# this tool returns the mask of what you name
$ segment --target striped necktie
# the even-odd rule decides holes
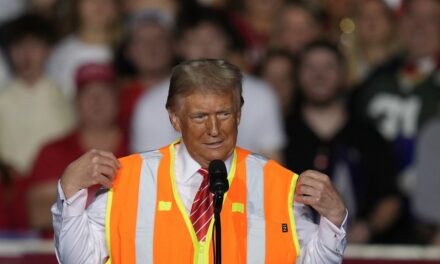
[[[196,195],[194,199],[191,210],[190,217],[192,223],[197,237],[199,241],[204,241],[208,230],[210,221],[213,216],[213,197],[209,190],[209,184],[208,171],[202,168],[198,170],[199,174],[203,176],[203,180]]]

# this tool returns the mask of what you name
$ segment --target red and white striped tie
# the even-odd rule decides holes
[[[203,176],[203,180],[196,195],[191,209],[190,218],[194,228],[197,237],[199,241],[204,241],[206,237],[207,232],[209,228],[209,224],[214,212],[213,207],[213,197],[209,190],[209,184],[208,171],[202,168],[198,170],[198,173]]]

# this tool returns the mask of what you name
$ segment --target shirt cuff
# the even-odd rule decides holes
[[[65,198],[65,195],[62,189],[60,181],[59,181],[57,186],[58,190],[59,199],[58,200],[58,207],[59,209],[62,213],[63,218],[69,217],[73,217],[78,216],[84,213],[86,205],[87,199],[87,189],[82,189],[77,192],[71,197],[68,199]]]
[[[333,224],[331,221],[324,217],[321,217],[319,227],[319,237],[322,241],[323,245],[335,252],[342,255],[346,246],[346,234],[347,224],[348,212],[346,209],[346,213],[344,219],[340,228]]]

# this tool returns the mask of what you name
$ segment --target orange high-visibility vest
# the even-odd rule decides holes
[[[109,253],[108,263],[213,263],[212,245],[213,219],[204,242],[198,241],[188,214],[180,198],[176,185],[174,171],[174,144],[156,151],[136,154],[120,159],[121,168],[108,194],[106,225],[106,236]],[[298,175],[280,166],[274,161],[265,159],[240,148],[235,148],[228,178],[231,187],[225,196],[221,217],[222,227],[222,263],[294,263],[300,250],[296,232],[293,210],[294,191]]]

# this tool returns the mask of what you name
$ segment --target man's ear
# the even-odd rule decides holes
[[[170,121],[173,127],[176,131],[181,132],[180,118],[178,116],[175,112],[169,109],[168,108],[168,113]]]
[[[236,119],[237,117],[236,123],[237,121],[237,127],[240,123],[241,119],[241,109],[240,109],[237,114]]]

